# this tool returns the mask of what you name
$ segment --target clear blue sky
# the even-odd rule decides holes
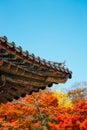
[[[61,62],[66,61],[66,67],[73,71],[73,75],[72,79],[67,81],[63,86],[68,87],[72,85],[73,83],[78,82],[87,81],[87,0],[0,0],[0,35],[6,35],[10,41],[14,41],[17,45],[21,45],[26,51],[26,49],[33,53],[37,56],[39,56],[48,60],[56,61]]]

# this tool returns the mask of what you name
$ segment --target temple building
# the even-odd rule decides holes
[[[0,39],[0,103],[5,103],[14,99],[18,99],[21,97],[27,96],[25,95],[28,94],[32,94],[33,90],[34,92],[38,92],[40,88],[41,89],[43,90],[47,87],[51,87],[53,84],[64,83],[70,78],[72,77],[72,72],[67,68],[65,68],[65,64],[51,61],[48,61],[39,57],[36,57],[32,52],[32,54],[27,51],[23,51],[22,47],[21,46],[17,47],[14,42],[9,42],[6,36],[1,36]]]

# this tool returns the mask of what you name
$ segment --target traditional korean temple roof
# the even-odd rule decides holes
[[[72,77],[72,72],[67,68],[65,68],[65,64],[51,61],[48,61],[39,57],[36,57],[32,52],[32,54],[28,51],[23,51],[22,47],[20,45],[19,47],[13,42],[9,42],[6,36],[1,36],[0,39],[0,103],[5,103],[14,99],[19,99],[17,98],[23,97],[27,94],[32,94],[33,91],[38,92],[40,88],[41,90],[45,89],[46,87],[50,87],[54,84],[53,83],[57,84],[60,83],[65,83],[68,79]]]

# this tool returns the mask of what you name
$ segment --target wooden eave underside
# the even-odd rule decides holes
[[[21,48],[20,49],[17,47],[12,46],[12,44],[7,41],[6,40],[4,37],[1,37],[0,40],[0,77],[1,75],[0,82],[0,102],[7,102],[9,99],[9,101],[15,98],[16,99],[27,94],[31,94],[32,91],[39,91],[39,89],[45,89],[46,86],[50,86],[54,83],[65,83],[69,77],[70,79],[71,77],[72,72],[67,69],[63,66],[62,67],[62,63],[57,63],[57,65],[56,66],[54,62],[47,61],[45,60],[41,60],[41,59],[39,56],[38,58],[33,55],[29,55],[28,52],[23,52]]]

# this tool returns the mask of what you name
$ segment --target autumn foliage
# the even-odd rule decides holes
[[[60,129],[65,130],[86,130],[87,128],[87,102],[81,101],[83,102],[77,103],[79,104],[74,105],[74,107],[70,109],[71,108],[63,110],[62,113],[61,112],[58,116],[58,120],[57,118],[58,122],[56,123],[52,123],[54,124],[50,123],[50,125],[52,129],[53,130],[62,130]]]
[[[40,91],[37,93],[33,93],[32,95],[28,95],[24,98],[20,98],[19,100],[15,100],[12,102],[11,103],[9,102],[6,104],[1,104],[0,107],[0,130],[87,130],[87,94],[86,96],[87,89],[79,88],[80,89],[72,90],[71,90],[65,93],[66,92],[60,91],[55,90],[51,91],[48,89],[47,89],[44,91]]]

